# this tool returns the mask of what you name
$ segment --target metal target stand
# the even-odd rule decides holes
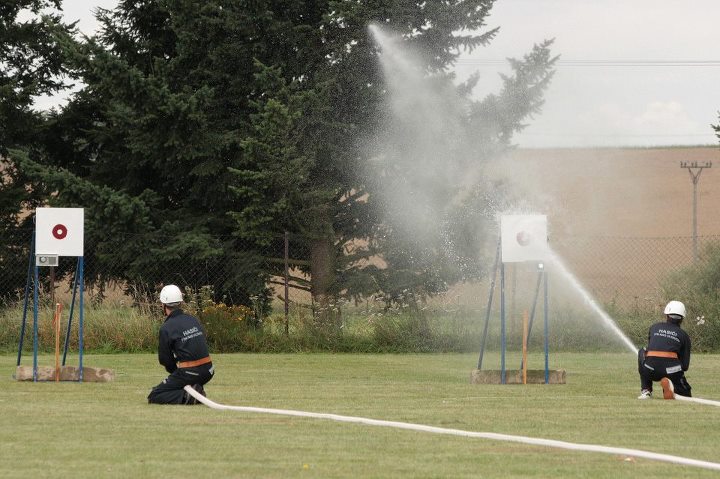
[[[84,219],[82,208],[38,208],[28,259],[28,271],[24,293],[23,312],[19,342],[15,377],[19,380],[46,381],[51,380],[39,373],[38,360],[39,341],[38,334],[38,323],[40,278],[39,269],[43,267],[53,268],[58,265],[60,256],[74,256],[70,253],[82,253],[82,223]],[[83,382],[86,378],[84,362],[84,255],[77,255],[76,267],[73,282],[73,289],[69,315],[67,323],[61,365],[55,367],[55,380]],[[47,222],[48,218],[53,220],[57,217],[70,223],[74,222],[73,226],[66,226],[62,223],[55,224],[53,232],[59,240],[65,239],[69,229],[76,227],[79,238],[74,238],[75,243],[70,245],[69,249],[62,245],[50,255],[42,251],[38,252],[38,229],[48,226],[38,221],[40,210],[44,210],[42,221]],[[21,365],[31,287],[32,289],[33,326],[33,358],[32,375]],[[76,301],[78,305],[78,368],[66,367],[67,355],[71,338],[71,333]],[[105,381],[112,380],[114,373],[110,370],[92,368],[92,381]],[[59,335],[59,323],[55,333]],[[59,337],[56,337],[56,346],[59,342]],[[60,354],[56,348],[56,358]]]
[[[510,236],[503,225],[503,234],[498,237],[495,259],[492,271],[488,299],[477,367],[472,373],[470,382],[478,384],[538,383],[551,384],[561,384],[565,382],[565,370],[549,371],[548,276],[545,265],[541,260],[541,251],[530,252],[520,249],[520,255],[515,257],[513,251],[506,259],[502,250],[516,248],[517,244],[512,243],[509,248],[503,236]],[[523,354],[519,370],[512,370],[509,378],[506,366],[507,334],[506,330],[505,285],[505,259],[515,262],[527,262],[537,257],[537,277],[530,315],[525,317],[522,346]],[[485,349],[498,271],[500,275],[500,370],[482,370]],[[543,293],[543,332],[544,354],[544,371],[528,371],[526,356],[541,289]],[[538,215],[528,216],[522,215],[514,220],[521,222],[530,221],[529,225],[514,226],[512,229],[520,228],[517,233],[512,230],[513,236],[517,234],[518,242],[521,234],[525,233],[521,227],[536,229],[533,233],[537,236],[546,236],[545,217]]]

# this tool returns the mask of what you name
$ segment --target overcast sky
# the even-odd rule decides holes
[[[553,52],[560,55],[560,60],[542,112],[516,140],[522,146],[667,145],[719,144],[710,124],[719,124],[720,96],[720,0],[498,0],[488,21],[490,27],[501,26],[500,34],[490,47],[478,50],[462,59],[457,68],[458,76],[467,76],[471,70],[480,70],[486,92],[498,89],[497,66],[491,61],[510,57],[519,58],[544,39],[555,38]]]
[[[490,46],[463,56],[457,66],[458,78],[465,78],[474,70],[481,72],[481,81],[476,92],[478,96],[497,91],[500,85],[497,72],[510,73],[502,60],[508,57],[520,58],[536,44],[547,38],[555,38],[553,53],[560,55],[560,61],[543,110],[516,139],[517,145],[525,147],[578,146],[646,146],[719,144],[710,124],[719,124],[720,94],[720,0],[498,0],[488,21],[488,27],[500,26],[500,34]],[[79,20],[82,32],[91,33],[96,26],[92,12],[96,7],[113,8],[118,0],[65,0],[63,8],[67,21]]]

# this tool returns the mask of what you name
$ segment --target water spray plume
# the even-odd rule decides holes
[[[372,24],[367,28],[378,50],[377,58],[383,73],[383,102],[378,135],[369,147],[369,155],[372,159],[373,176],[378,183],[377,191],[387,209],[386,221],[408,238],[423,238],[428,242],[445,232],[445,224],[459,198],[471,191],[480,175],[479,168],[467,169],[462,160],[468,158],[477,159],[477,152],[462,137],[465,108],[455,86],[443,76],[427,71],[427,54],[413,46],[400,35],[381,25]]]
[[[597,303],[587,290],[585,290],[579,281],[568,269],[556,253],[550,250],[551,261],[558,271],[570,284],[575,290],[584,300],[589,307],[602,319],[603,323],[617,335],[633,354],[637,354],[638,348],[632,342],[620,329],[615,322]]]
[[[461,204],[466,194],[474,194],[479,186],[491,188],[483,176],[483,164],[477,157],[483,149],[463,134],[468,104],[463,99],[453,85],[423,67],[429,64],[427,56],[409,45],[401,36],[382,25],[370,24],[368,30],[379,50],[378,59],[383,71],[385,92],[385,108],[381,131],[371,155],[381,171],[392,171],[387,177],[380,175],[379,193],[387,207],[387,219],[399,236],[405,236],[411,244],[431,245],[435,237],[452,238],[450,217],[454,206]],[[637,348],[577,280],[555,253],[551,255],[558,271],[589,306],[635,355]],[[454,258],[455,246],[450,238],[439,246]]]

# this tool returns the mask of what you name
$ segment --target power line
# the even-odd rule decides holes
[[[524,132],[520,133],[524,136],[544,136],[568,138],[575,137],[581,138],[584,137],[609,138],[615,138],[619,137],[628,138],[635,138],[648,137],[652,138],[657,137],[678,138],[691,137],[713,137],[717,136],[713,132],[707,133],[670,134],[626,134],[622,133],[614,134],[579,134],[563,133],[541,132]]]
[[[558,60],[554,65],[560,67],[713,67],[715,68],[720,67],[720,60]],[[508,64],[507,59],[485,59],[459,58],[455,64],[462,65],[495,66],[504,66]]]

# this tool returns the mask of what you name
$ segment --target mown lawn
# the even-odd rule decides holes
[[[510,477],[579,477],[596,478],[651,477],[719,477],[716,471],[598,453],[577,452],[482,439],[457,437],[312,419],[216,410],[201,406],[188,407],[147,405],[145,398],[150,387],[165,377],[153,354],[85,355],[85,365],[114,368],[117,378],[112,383],[31,383],[12,380],[17,355],[1,355],[2,384],[0,388],[0,478],[76,477],[81,478],[118,477],[261,478],[403,477],[407,478]],[[566,385],[471,385],[468,378],[478,359],[472,354],[382,355],[326,354],[240,354],[214,355],[217,375],[206,388],[209,398],[223,404],[302,410],[416,423],[472,431],[493,432],[644,450],[720,463],[720,408],[677,401],[637,401],[638,385],[635,358],[627,352],[551,354],[551,369],[567,369]],[[688,376],[697,397],[720,400],[720,355],[695,355]],[[499,363],[495,354],[486,354],[484,364],[493,369]],[[542,367],[542,357],[532,355],[529,363],[532,368]],[[516,368],[520,359],[509,355],[508,367]],[[54,364],[48,355],[40,359],[41,366]],[[32,358],[25,357],[22,364],[31,366]]]

